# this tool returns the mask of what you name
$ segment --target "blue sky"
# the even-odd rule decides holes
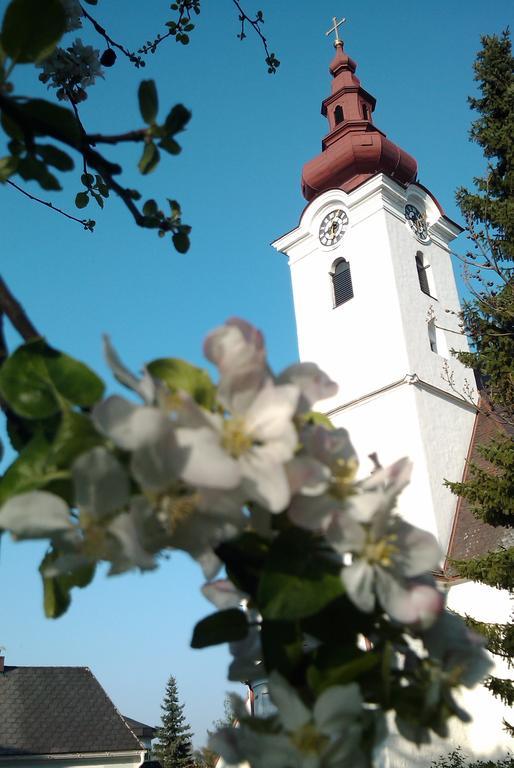
[[[513,18],[508,0],[459,3],[362,0],[352,6],[340,6],[332,0],[242,2],[248,12],[263,8],[270,47],[282,62],[277,76],[267,75],[259,42],[251,33],[243,44],[236,37],[239,22],[231,0],[206,0],[188,48],[166,42],[139,72],[122,58],[92,90],[80,113],[88,131],[117,133],[140,126],[136,95],[139,79],[153,77],[158,83],[162,118],[173,103],[182,102],[193,111],[193,119],[180,139],[184,151],[176,159],[167,156],[156,171],[144,179],[137,174],[138,148],[114,149],[111,156],[124,162],[126,184],[139,187],[145,197],[179,199],[187,222],[193,226],[191,251],[182,256],[151,232],[138,230],[119,201],[110,198],[104,212],[86,210],[98,222],[94,235],[6,187],[0,189],[2,217],[0,256],[3,275],[50,343],[82,359],[108,377],[101,353],[100,334],[108,331],[124,360],[135,369],[157,356],[177,356],[202,365],[201,346],[206,332],[232,315],[244,316],[264,330],[272,364],[278,370],[298,357],[287,262],[268,243],[295,226],[305,203],[300,192],[300,166],[319,152],[326,125],[319,106],[330,90],[328,66],[334,51],[324,34],[334,13],[348,17],[343,33],[346,49],[357,62],[361,84],[377,98],[374,123],[418,160],[420,181],[434,193],[449,216],[459,220],[453,190],[482,171],[481,152],[466,139],[471,116],[465,97],[473,92],[472,65],[482,33],[500,32]],[[89,589],[76,593],[69,614],[55,622],[43,619],[38,564],[44,547],[34,544],[13,544],[3,538],[0,562],[0,644],[6,647],[7,663],[22,665],[89,665],[122,713],[155,724],[167,677],[174,673],[198,746],[204,742],[205,730],[222,712],[228,654],[221,648],[195,652],[188,647],[192,626],[211,609],[198,592],[202,579],[195,564],[177,553],[157,573],[107,578],[101,573]],[[101,0],[91,11],[115,38],[133,49],[154,36],[168,18],[169,2],[140,3],[133,0]],[[40,195],[73,213],[73,197],[80,188],[79,173],[69,175],[63,192]],[[45,95],[31,67],[18,67],[12,77],[20,93]],[[101,41],[88,26],[75,34],[101,48]]]

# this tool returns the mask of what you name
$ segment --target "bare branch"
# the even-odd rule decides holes
[[[239,13],[239,19],[241,23],[241,31],[238,37],[242,40],[246,38],[245,30],[245,26],[248,22],[260,39],[265,51],[266,56],[265,60],[270,74],[275,73],[280,63],[275,57],[274,54],[269,51],[266,38],[261,31],[260,26],[263,22],[262,13],[259,11],[253,20],[243,9],[239,1],[237,0],[232,0]]]
[[[11,180],[7,178],[6,183],[17,190],[31,200],[39,203],[49,208],[71,220],[81,224],[85,230],[93,231],[95,223],[92,219],[80,219],[70,214],[55,206],[50,202],[37,197],[29,193]]]
[[[2,277],[0,277],[0,312],[8,317],[13,326],[25,341],[29,341],[41,337],[41,334],[37,330],[29,318],[22,306],[9,289]]]
[[[141,57],[130,51],[121,44],[113,40],[108,34],[105,28],[94,19],[81,4],[82,15],[87,19],[88,19],[95,29],[106,41],[108,48],[115,48],[122,52],[137,68],[144,67],[145,63]]]
[[[148,129],[144,128],[120,134],[108,136],[101,134],[86,134],[86,138],[89,145],[104,144],[109,144],[113,145],[126,142],[144,142]]]
[[[8,350],[4,332],[4,322],[3,324],[4,315],[3,311],[0,311],[0,367],[8,356]]]

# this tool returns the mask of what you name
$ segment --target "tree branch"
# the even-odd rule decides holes
[[[241,23],[241,31],[238,36],[240,40],[243,40],[246,36],[244,29],[247,22],[250,25],[259,37],[264,48],[266,56],[265,60],[270,74],[275,73],[280,63],[275,57],[275,55],[269,51],[266,38],[263,34],[259,25],[263,23],[262,13],[259,10],[255,19],[252,19],[243,9],[239,1],[237,0],[232,0],[239,13],[239,19]]]
[[[12,98],[0,93],[0,108],[29,134],[40,133],[55,139],[78,152],[85,157],[88,166],[98,172],[102,177],[106,185],[118,195],[132,215],[136,224],[142,227],[146,227],[146,218],[139,210],[135,204],[129,190],[123,187],[113,179],[113,175],[121,173],[121,168],[118,164],[112,163],[91,147],[88,143],[84,142],[82,134],[76,141],[57,130],[55,126],[39,118],[25,114],[19,104]],[[162,226],[164,230],[173,231],[172,227]],[[82,131],[78,124],[78,131]]]
[[[141,57],[130,51],[121,44],[113,40],[108,34],[105,28],[94,19],[86,10],[82,4],[81,8],[83,16],[90,21],[94,28],[105,40],[109,48],[115,48],[121,51],[137,68],[144,67],[145,63]]]
[[[29,193],[14,182],[7,178],[6,183],[14,188],[31,200],[39,203],[51,209],[69,219],[83,225],[84,229],[89,231],[93,231],[95,222],[90,219],[80,219],[70,214],[55,206],[50,202],[37,197]]]
[[[8,356],[8,350],[4,332],[4,325],[3,321],[4,319],[4,315],[3,311],[0,311],[0,367]]]
[[[137,130],[126,132],[127,133],[108,136],[101,134],[86,134],[85,138],[90,145],[103,144],[110,144],[112,145],[127,142],[143,142],[147,134],[147,128]]]
[[[2,277],[0,277],[0,312],[7,316],[13,326],[25,341],[29,341],[41,337],[41,334],[37,330],[29,318],[22,306],[9,289]]]

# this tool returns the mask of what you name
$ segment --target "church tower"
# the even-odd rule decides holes
[[[346,54],[334,19],[335,55],[330,65],[332,92],[322,103],[321,111],[328,121],[328,132],[322,141],[322,152],[302,168],[302,192],[308,202],[297,227],[272,243],[277,250],[289,256],[300,357],[301,361],[315,361],[339,386],[338,395],[320,405],[335,425],[347,428],[360,458],[363,475],[373,468],[368,456],[376,453],[381,464],[385,465],[406,454],[414,461],[412,482],[400,498],[400,512],[411,522],[434,533],[446,552],[457,500],[443,484],[444,478],[460,480],[473,428],[475,408],[461,396],[473,374],[449,354],[450,348],[467,349],[466,341],[459,332],[457,313],[460,307],[450,256],[450,243],[463,230],[446,216],[434,195],[417,181],[416,159],[392,142],[374,123],[375,98],[363,88],[356,74],[357,64]]]

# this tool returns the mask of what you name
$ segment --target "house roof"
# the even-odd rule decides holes
[[[88,667],[28,667],[6,666],[0,674],[0,756],[106,752],[141,751],[143,747],[94,676]]]
[[[472,511],[470,502],[465,498],[459,496],[457,504],[453,526],[450,538],[444,571],[446,577],[453,577],[457,575],[457,571],[450,561],[455,560],[468,560],[498,550],[503,547],[507,548],[514,545],[512,529],[500,526],[494,527],[475,517]],[[488,443],[492,438],[502,435],[514,435],[514,430],[500,418],[496,417],[493,411],[488,407],[486,399],[482,399],[480,403],[480,409],[477,413],[462,479],[463,483],[468,479],[470,465],[474,464],[484,469],[495,470],[478,452],[478,446]]]
[[[154,738],[158,729],[157,727],[151,726],[126,716],[123,716],[124,719],[134,733],[138,738]]]

